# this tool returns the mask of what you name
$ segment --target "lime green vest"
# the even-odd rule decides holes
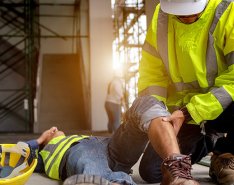
[[[70,136],[60,136],[53,139],[40,151],[40,155],[41,155],[43,160],[45,169],[45,173],[51,178],[59,180],[60,179],[59,172],[59,168],[62,158],[67,150],[68,150],[73,143],[85,138],[89,137],[90,136],[78,135],[74,135]]]
[[[176,16],[167,14],[161,11],[159,4],[156,8],[151,24],[148,29],[146,38],[142,52],[142,57],[139,68],[139,77],[138,86],[139,96],[147,95],[151,95],[159,100],[164,102],[168,109],[172,112],[184,106],[186,106],[193,119],[193,124],[200,124],[206,120],[213,120],[219,116],[234,100],[234,32],[233,28],[234,16],[234,1],[224,0],[209,0],[206,8],[202,13],[197,21],[191,24],[183,24]]]

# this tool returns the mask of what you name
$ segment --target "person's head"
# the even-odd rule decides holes
[[[200,14],[205,8],[208,0],[160,0],[160,6],[163,12],[170,14],[175,15],[184,23],[189,24],[195,22],[198,18]]]

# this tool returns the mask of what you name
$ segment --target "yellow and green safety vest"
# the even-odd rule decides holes
[[[184,24],[174,15],[167,14],[161,11],[160,4],[156,7],[146,38],[142,51],[142,58],[140,62],[138,88],[139,96],[146,95],[151,95],[164,102],[167,107],[171,112],[183,106],[186,106],[193,119],[194,124],[199,124],[205,120],[213,120],[219,116],[234,100],[234,2],[230,0],[209,0],[207,6],[197,21],[191,24]]]
[[[77,142],[82,139],[87,138],[90,136],[80,135],[73,135],[71,136],[59,136],[55,138],[53,138],[40,152],[40,156],[41,154],[44,163],[45,173],[51,178],[59,180],[60,179],[59,168],[62,158],[67,150],[68,150],[73,143]]]

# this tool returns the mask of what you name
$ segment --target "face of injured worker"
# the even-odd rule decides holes
[[[38,144],[41,145],[45,145],[54,138],[60,136],[65,136],[64,132],[57,129],[57,127],[51,127],[51,128],[43,132],[39,138],[37,140]]]

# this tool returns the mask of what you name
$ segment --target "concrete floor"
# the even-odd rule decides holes
[[[216,184],[212,182],[208,174],[208,172],[209,168],[205,166],[197,164],[196,163],[193,167],[192,173],[194,178],[199,181],[201,185],[213,185]],[[26,184],[27,185],[61,185],[64,184],[60,181],[52,180],[41,174],[33,173],[29,180]],[[141,185],[146,184],[140,177],[138,173],[138,162],[133,168],[133,176],[132,174],[133,179],[137,184]],[[153,184],[155,185],[159,185],[159,183],[157,184]]]
[[[193,167],[192,174],[195,179],[199,181],[201,185],[212,185],[216,183],[213,183],[208,174],[209,169],[206,165],[195,164]],[[26,184],[27,185],[62,185],[63,183],[62,181],[58,181],[50,179],[43,174],[33,173]],[[30,139],[36,138],[40,135],[38,134],[1,134],[0,137],[0,143],[15,143],[18,141],[26,141]],[[139,175],[138,171],[139,161],[133,168],[133,173],[132,177],[135,182],[140,185],[145,184],[146,184],[141,178]],[[106,133],[95,133],[91,135],[106,135]],[[91,134],[89,133],[85,133],[89,135]],[[156,185],[160,185],[158,184],[153,184]]]

